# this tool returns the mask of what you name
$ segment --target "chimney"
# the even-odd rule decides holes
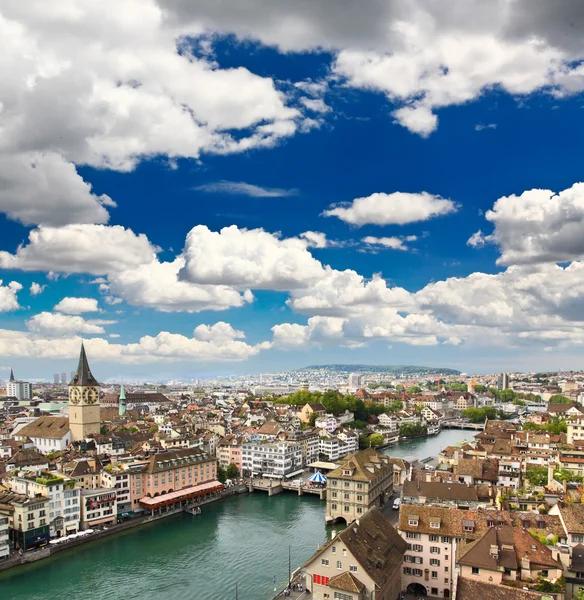
[[[566,494],[567,492],[567,488],[568,484],[567,479],[563,481],[563,493]]]
[[[426,482],[431,482],[432,480],[432,476],[431,472],[426,472]]]
[[[522,558],[521,563],[521,567],[522,571],[530,571],[530,561],[526,551],[526,555]],[[527,573],[522,573],[522,579],[527,576]]]
[[[554,470],[555,464],[551,463],[549,463],[548,466],[548,486],[551,485],[552,481],[554,478]]]

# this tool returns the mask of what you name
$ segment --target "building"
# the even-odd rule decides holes
[[[115,489],[100,488],[89,490],[81,490],[81,528],[85,530],[104,525],[114,525],[117,521],[117,494]]]
[[[53,375],[54,384],[59,384],[60,382],[59,374],[57,373]]]
[[[327,493],[326,519],[327,523],[342,519],[348,524],[361,517],[372,508],[382,506],[386,499],[393,493],[393,465],[387,456],[377,453],[374,449],[370,448],[348,456],[339,467],[328,474]]]
[[[7,384],[7,396],[15,398],[20,401],[31,400],[33,396],[32,387],[32,383],[15,379],[13,369],[11,369],[10,379]]]
[[[324,406],[320,403],[308,403],[304,405],[300,411],[300,418],[302,423],[310,423],[310,419],[312,414],[316,414],[317,417],[325,414],[326,410]]]
[[[133,511],[130,493],[130,475],[129,471],[122,468],[122,466],[110,464],[100,474],[101,487],[105,489],[115,489],[116,493],[116,502],[117,516],[126,516]]]
[[[122,383],[118,402],[119,404],[118,410],[119,416],[124,416],[126,413],[127,409],[127,405],[125,392],[123,384]]]
[[[242,445],[242,471],[245,476],[260,476],[278,478],[289,478],[301,473],[303,462],[301,445],[297,442],[280,441],[276,442],[249,442]]]
[[[501,373],[498,378],[497,383],[498,390],[504,390],[509,389],[509,377],[508,373]]]
[[[367,599],[384,600],[395,600],[399,596],[401,589],[401,567],[407,544],[399,535],[379,508],[373,508],[322,547],[301,569],[306,574],[306,586],[311,591],[313,600],[337,599],[342,600],[363,600]]]
[[[351,373],[349,376],[348,381],[348,385],[349,389],[353,390],[357,390],[361,388],[362,382],[362,376],[356,373]]]
[[[61,383],[63,384],[67,384],[67,376],[65,372],[62,372],[61,375]]]
[[[486,498],[479,496],[479,490],[480,486],[454,482],[426,481],[414,480],[416,481],[406,481],[403,486],[402,495],[402,500],[404,504],[424,505],[432,505],[444,507],[469,508],[476,508],[486,501],[493,505],[496,495],[490,486],[484,486],[490,496]]]
[[[0,491],[0,516],[8,517],[9,533],[10,541],[15,549],[29,550],[48,544],[50,537],[49,526],[47,517],[49,500],[45,497],[31,498],[25,495],[9,491]]]
[[[0,559],[5,558],[9,555],[10,551],[9,546],[9,520],[7,516],[0,514]]]
[[[83,343],[82,343],[77,371],[69,384],[69,425],[73,441],[83,440],[92,435],[100,434],[100,417],[99,384],[90,371]]]
[[[18,440],[23,440],[30,439],[39,452],[46,454],[56,451],[62,451],[71,443],[72,439],[68,417],[40,417],[21,428],[14,437]]]

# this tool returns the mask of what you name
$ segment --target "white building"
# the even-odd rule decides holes
[[[15,379],[13,370],[11,368],[11,373],[10,378],[7,384],[7,397],[15,397],[19,400],[32,400],[32,383]]]
[[[66,417],[39,417],[31,423],[24,426],[14,435],[15,439],[20,440],[30,439],[40,453],[47,454],[53,451],[60,451],[66,449],[71,442],[71,432],[69,426],[69,419]]]
[[[82,527],[84,530],[107,524],[115,524],[117,520],[117,494],[115,489],[100,488],[89,490],[81,490],[81,513]]]
[[[332,433],[339,427],[339,422],[332,414],[328,414],[323,416],[316,419],[315,422],[315,427],[320,429],[324,429],[330,433]]]
[[[101,484],[103,488],[116,489],[117,505],[117,513],[120,514],[132,511],[132,507],[130,495],[130,471],[122,469],[119,465],[109,465],[100,473]]]
[[[8,517],[0,514],[0,559],[9,556],[9,521]]]
[[[348,383],[348,387],[353,390],[356,390],[361,388],[362,382],[362,376],[356,373],[351,373],[349,376]]]
[[[295,442],[278,441],[280,442],[250,442],[242,445],[242,468],[243,472],[252,476],[259,475],[278,478],[291,477],[302,472],[302,452],[301,445]]]

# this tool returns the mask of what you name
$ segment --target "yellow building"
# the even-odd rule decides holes
[[[77,371],[69,385],[69,425],[73,441],[85,440],[88,436],[100,434],[100,426],[99,384],[90,371],[84,347],[82,343]]]

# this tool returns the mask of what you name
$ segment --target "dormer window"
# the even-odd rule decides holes
[[[347,476],[351,476],[351,471],[349,470],[344,470],[344,475]]]
[[[430,527],[432,528],[439,529],[441,523],[439,519],[433,519],[435,520],[430,520]]]
[[[408,524],[411,526],[418,526],[419,517],[416,515],[410,515],[409,517]]]
[[[470,532],[474,531],[475,526],[475,522],[472,520],[463,520],[462,522],[463,530],[466,532]]]

